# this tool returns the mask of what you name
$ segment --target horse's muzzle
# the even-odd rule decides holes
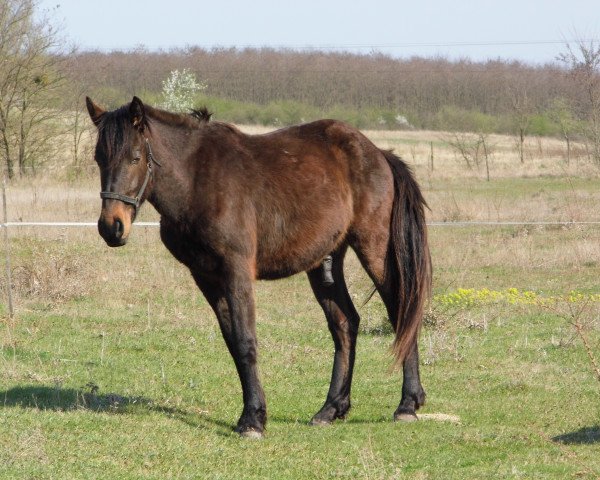
[[[125,245],[128,239],[130,222],[118,217],[105,217],[103,214],[98,221],[98,231],[109,247],[117,247]]]

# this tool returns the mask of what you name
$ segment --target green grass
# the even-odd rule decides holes
[[[239,389],[232,362],[214,329],[174,324],[149,328],[140,311],[137,322],[112,311],[100,316],[76,316],[67,309],[60,313],[31,312],[19,319],[11,333],[17,346],[2,349],[3,376],[0,471],[4,478],[178,478],[484,478],[565,478],[576,475],[592,477],[600,473],[596,446],[600,439],[598,392],[584,352],[577,345],[555,346],[550,337],[564,334],[564,322],[555,316],[530,314],[499,319],[485,331],[453,326],[450,344],[437,347],[435,362],[431,360],[427,344],[430,336],[441,334],[438,330],[424,330],[422,375],[430,398],[424,412],[441,412],[460,416],[460,425],[426,420],[413,424],[394,424],[390,419],[399,397],[398,377],[388,371],[391,336],[362,335],[359,347],[352,413],[348,420],[327,428],[311,428],[306,423],[325,397],[332,350],[323,325],[306,324],[277,329],[261,328],[261,367],[270,409],[267,438],[259,442],[244,441],[231,431],[241,407]]]
[[[327,392],[333,348],[325,322],[303,276],[257,285],[260,367],[268,402],[269,418],[266,437],[259,442],[240,439],[231,431],[241,410],[241,394],[235,370],[210,309],[194,287],[186,271],[173,262],[153,235],[137,235],[126,249],[108,250],[90,232],[71,245],[59,240],[25,237],[13,242],[15,264],[38,265],[41,285],[37,294],[20,294],[16,320],[3,320],[0,344],[0,479],[181,478],[596,478],[600,473],[600,421],[599,386],[583,346],[570,325],[566,309],[549,310],[529,305],[494,304],[455,308],[435,303],[421,338],[421,371],[429,402],[421,412],[459,416],[460,423],[426,420],[411,424],[392,423],[391,418],[400,396],[400,374],[391,371],[390,335],[381,303],[377,298],[361,309],[362,322],[353,390],[353,408],[348,419],[327,428],[308,427],[307,422],[320,407]],[[547,270],[517,276],[498,265],[491,272],[475,263],[463,280],[496,289],[506,284],[522,289],[549,274]],[[43,283],[55,279],[52,263],[40,267],[40,251],[50,258],[62,251],[62,275],[76,275],[81,289],[63,298],[54,298]],[[460,232],[432,231],[434,259],[438,259],[437,284],[454,276],[452,261],[442,259],[441,243],[459,241]],[[365,296],[368,283],[351,257],[348,268],[349,283],[358,305]],[[589,341],[596,347],[600,341],[597,307],[592,303],[581,315]],[[471,235],[462,231],[462,242]]]

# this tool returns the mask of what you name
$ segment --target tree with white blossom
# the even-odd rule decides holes
[[[206,84],[197,80],[195,75],[187,69],[180,70],[173,70],[165,81],[163,81],[163,90],[162,88],[163,101],[161,105],[166,110],[178,112],[183,112],[188,111],[193,108],[195,94],[207,88]]]

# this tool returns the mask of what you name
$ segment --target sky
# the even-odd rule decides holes
[[[535,65],[553,61],[557,54],[565,50],[565,43],[580,40],[600,42],[600,0],[457,0],[451,1],[429,0],[296,0],[292,3],[281,0],[209,0],[40,0],[39,7],[48,11],[53,22],[59,26],[67,40],[83,50],[129,50],[140,47],[155,50],[198,46],[206,48],[219,47],[263,47],[349,51],[362,54],[377,52],[401,58],[443,56],[454,60],[466,58],[477,61],[492,59],[517,60]]]

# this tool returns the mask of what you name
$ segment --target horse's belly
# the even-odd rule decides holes
[[[282,278],[315,268],[321,263],[324,257],[336,249],[344,240],[350,224],[349,215],[339,212],[330,218],[322,218],[318,221],[312,221],[300,222],[300,225],[288,225],[287,229],[267,229],[258,237],[257,246],[256,270],[258,279],[273,279]]]
[[[275,257],[257,263],[257,279],[262,280],[271,280],[285,278],[298,273],[311,270],[319,266],[323,259],[329,252],[323,254],[298,257],[289,257],[284,259]]]

